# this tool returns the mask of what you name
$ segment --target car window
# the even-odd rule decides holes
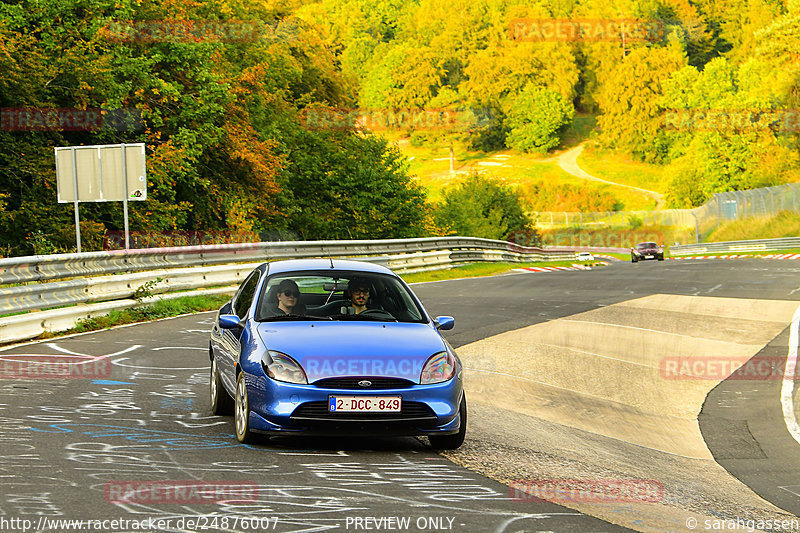
[[[297,318],[315,320],[426,322],[425,315],[407,288],[395,277],[383,274],[356,272],[338,272],[332,275],[328,272],[302,272],[298,273],[273,275],[264,283],[258,305],[257,320],[287,320]],[[365,312],[357,312],[348,292],[349,283],[355,279],[368,286],[368,298]],[[299,294],[297,299],[286,299],[284,291],[288,288],[289,293],[294,292],[294,286]]]
[[[233,304],[234,313],[241,319],[245,318],[252,302],[260,276],[258,271],[254,271],[241,285],[239,291],[235,297]]]

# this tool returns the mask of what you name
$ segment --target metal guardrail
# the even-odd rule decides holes
[[[448,267],[454,264],[478,261],[494,262],[498,261],[519,262],[523,261],[575,258],[575,252],[570,250],[547,251],[539,248],[523,247],[504,241],[458,237],[370,241],[312,241],[201,246],[173,248],[24,257],[0,260],[0,283],[24,284],[0,288],[0,312],[6,313],[44,309],[59,306],[129,299],[136,296],[138,288],[147,287],[146,294],[159,294],[184,290],[236,285],[258,264],[268,260],[311,257],[356,258],[380,264],[402,272],[408,272]],[[403,252],[390,255],[386,252]]]
[[[512,253],[545,253],[542,249],[519,246],[509,242],[467,237],[435,237],[431,238],[374,240],[266,242],[249,244],[231,244],[85,253],[77,254],[63,254],[0,259],[0,285],[16,283],[108,274],[115,274],[169,268],[194,267],[247,262],[261,262],[279,259],[313,257],[358,257],[460,249],[485,249],[506,251]]]
[[[676,256],[697,254],[700,253],[735,253],[753,251],[778,250],[795,249],[800,248],[800,237],[791,237],[789,238],[784,238],[753,240],[690,244],[684,245],[675,245],[670,247],[670,254]]]

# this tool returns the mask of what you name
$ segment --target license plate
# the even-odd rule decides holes
[[[652,255],[646,255],[643,257],[648,258],[654,258],[654,256]]]
[[[401,396],[329,396],[329,412],[401,412]]]

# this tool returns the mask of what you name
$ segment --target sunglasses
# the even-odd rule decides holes
[[[299,292],[294,290],[290,290],[292,289],[288,290],[282,291],[282,295],[283,294],[288,297],[295,297],[295,298],[299,297]]]
[[[352,293],[369,293],[370,291],[370,289],[365,287],[358,287],[360,288],[356,288],[350,289],[351,294]]]

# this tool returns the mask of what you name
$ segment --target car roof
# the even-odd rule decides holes
[[[275,274],[312,270],[337,272],[344,271],[353,271],[371,273],[388,274],[397,277],[397,275],[389,269],[377,264],[360,261],[324,258],[326,259],[307,259],[285,260],[270,262],[265,264],[270,275]],[[330,267],[333,262],[333,269]]]

